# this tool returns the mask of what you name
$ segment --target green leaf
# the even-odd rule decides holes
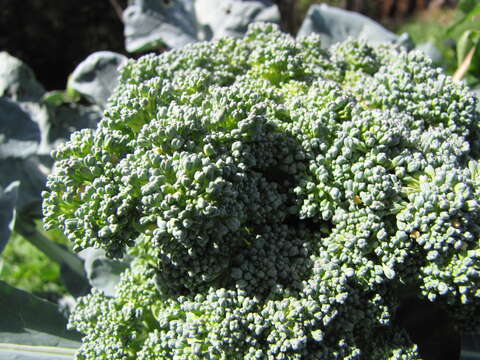
[[[457,42],[457,63],[459,67],[462,64],[465,58],[470,51],[477,46],[480,38],[479,36],[479,32],[469,30],[464,32]]]
[[[80,101],[81,97],[81,94],[69,86],[70,78],[69,76],[69,78],[67,81],[67,87],[65,91],[66,93],[67,98],[72,99],[72,102],[76,102]]]
[[[14,231],[0,258],[1,263],[0,268],[0,279],[5,280],[12,286],[35,294],[51,301],[62,294],[68,293],[60,280],[60,266],[54,262],[22,236]]]
[[[67,104],[71,102],[75,102],[79,100],[79,97],[71,97],[69,93],[65,90],[56,90],[46,93],[42,98],[42,102],[48,105],[56,107],[56,106],[60,106],[64,104]]]
[[[60,144],[66,141],[74,131],[88,127],[94,128],[101,117],[101,109],[97,106],[87,106],[69,103],[64,105],[58,106],[47,105],[49,101],[45,102],[22,101],[16,102],[6,98],[0,98],[0,186],[5,187],[15,181],[20,181],[17,209],[20,213],[26,211],[31,215],[38,218],[41,214],[41,193],[45,188],[46,175],[49,174],[52,163],[50,152]],[[54,100],[55,96],[50,100],[54,103],[59,99]]]
[[[70,102],[64,103],[58,106],[52,106],[45,102],[22,102],[17,104],[30,118],[39,129],[40,135],[40,143],[36,152],[37,155],[46,156],[50,157],[50,153],[61,143],[67,141],[73,132],[87,127],[94,128],[101,117],[101,110],[98,106],[94,105],[87,106]]]
[[[458,4],[458,8],[463,12],[466,13],[468,13],[474,9],[478,3],[478,0],[460,0]]]
[[[479,29],[480,25],[478,21],[473,21],[475,16],[480,15],[480,4],[477,3],[477,5],[452,25],[448,28],[445,35],[448,36],[452,36],[455,32],[468,30],[472,30]]]
[[[443,60],[443,55],[440,51],[435,45],[432,41],[427,42],[421,43],[415,46],[415,50],[417,50],[421,51],[431,59],[434,64],[436,64],[440,65],[444,59]]]
[[[0,318],[0,358],[5,359],[27,360],[34,359],[40,360],[61,359],[73,359],[75,350],[80,346],[81,334],[66,329],[67,320],[60,313],[57,306],[34,296],[24,291],[12,287],[0,280],[0,310],[2,314]]]
[[[45,136],[42,130],[44,123],[48,122],[48,112],[46,108],[35,102],[15,102],[5,98],[0,98],[0,186],[5,187],[15,181],[19,181],[20,185],[17,206],[19,213],[25,210],[38,216],[40,215],[41,193],[44,188],[46,175],[50,171],[42,165],[37,156],[45,146]],[[48,154],[51,149],[45,149],[43,153]]]
[[[10,238],[14,226],[16,213],[15,209],[17,201],[19,182],[13,182],[3,190],[0,186],[0,255],[7,243]]]
[[[458,9],[463,12],[466,13],[467,13],[473,10],[478,3],[478,0],[460,0],[458,3]]]
[[[480,76],[480,36],[480,32],[476,34],[478,36],[476,40],[475,48],[472,59],[471,65],[469,70],[471,74],[473,74],[477,79],[477,85],[478,83],[478,79]]]

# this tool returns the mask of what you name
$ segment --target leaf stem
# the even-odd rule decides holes
[[[453,80],[458,82],[462,80],[466,74],[471,64],[476,48],[476,46],[474,46],[469,52],[465,58],[464,59],[462,63],[458,68],[453,76]]]
[[[81,277],[85,277],[82,260],[77,256],[68,250],[62,247],[40,232],[38,230],[35,225],[22,219],[17,219],[15,226],[15,231],[22,235],[25,239],[44,253],[52,260],[60,264],[64,264]]]
[[[39,346],[27,345],[4,343],[0,343],[0,352],[5,351],[17,353],[17,352],[30,353],[41,355],[57,355],[69,357],[74,358],[76,351],[76,349],[72,349],[59,347],[43,346]]]

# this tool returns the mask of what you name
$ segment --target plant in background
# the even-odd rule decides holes
[[[55,151],[55,169],[48,179],[43,205],[46,227],[60,227],[78,250],[93,246],[103,248],[111,257],[135,256],[133,263],[123,274],[114,297],[97,290],[79,300],[69,324],[84,335],[77,359],[417,359],[433,356],[417,345],[397,317],[404,304],[415,298],[436,307],[448,316],[452,334],[478,327],[480,287],[479,168],[478,118],[475,99],[465,86],[453,82],[419,52],[408,52],[392,45],[371,46],[354,40],[322,50],[317,35],[295,41],[272,25],[252,25],[243,39],[227,38],[190,45],[157,56],[147,55],[122,67],[119,85],[110,99],[97,130],[82,130]]]
[[[15,233],[5,249],[0,260],[0,274],[2,278],[7,279],[18,287],[33,293],[46,296],[54,301],[59,297],[67,293],[66,288],[57,282],[60,277],[60,266],[56,263],[52,262],[46,255],[35,247],[27,240]]]
[[[480,50],[479,46],[480,36],[480,27],[479,23],[480,11],[480,5],[477,1],[471,0],[462,0],[459,4],[459,8],[463,16],[448,29],[447,35],[458,37],[456,48],[457,64],[457,70],[453,76],[457,81],[465,78],[468,84],[473,87],[480,85]]]
[[[116,277],[124,268],[123,264],[105,258],[103,252],[90,250],[78,255],[71,252],[65,244],[65,237],[59,234],[43,232],[41,224],[41,193],[45,188],[46,175],[51,171],[52,161],[49,152],[68,138],[73,131],[88,127],[94,127],[101,116],[103,98],[108,96],[109,87],[114,85],[117,74],[115,65],[124,59],[120,56],[110,53],[96,53],[79,66],[71,77],[67,91],[55,91],[47,93],[27,65],[5,52],[0,52],[0,163],[0,253],[5,249],[0,260],[0,278],[8,281],[11,286],[0,281],[0,307],[5,313],[15,312],[0,318],[0,358],[33,359],[71,359],[74,352],[71,348],[78,347],[79,333],[66,332],[66,319],[58,313],[58,308],[29,294],[11,287],[17,286],[52,300],[58,300],[61,306],[71,304],[73,297],[65,295],[65,289],[73,296],[85,295],[91,286],[95,286],[110,294]],[[45,316],[52,321],[43,323],[44,318],[38,317],[38,313],[50,314],[57,310],[57,316]],[[88,91],[88,100],[78,103],[84,93]]]
[[[478,64],[480,59],[478,45],[480,37],[480,28],[478,19],[480,15],[480,4],[475,0],[461,0],[455,10],[431,11],[418,18],[417,20],[406,24],[400,27],[400,31],[410,33],[414,42],[423,50],[430,55],[438,66],[442,66],[447,73],[451,74],[456,81],[464,80],[471,88],[479,87],[480,71]]]

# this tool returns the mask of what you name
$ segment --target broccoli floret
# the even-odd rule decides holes
[[[43,207],[46,226],[62,228],[77,250],[90,246],[102,247],[112,258],[135,253],[136,259],[124,275],[114,298],[95,291],[80,300],[70,320],[70,326],[85,334],[77,359],[272,359],[421,359],[418,348],[395,317],[406,294],[437,304],[450,315],[458,329],[478,327],[480,294],[479,128],[475,100],[464,86],[453,82],[418,52],[409,53],[391,45],[370,46],[353,40],[323,51],[315,35],[296,41],[272,25],[252,25],[244,39],[227,38],[191,45],[159,55],[147,55],[122,66],[120,84],[109,101],[98,129],[78,132],[55,152],[56,168],[48,181]]]

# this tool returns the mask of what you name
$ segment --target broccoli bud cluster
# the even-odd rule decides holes
[[[62,228],[77,250],[91,246],[104,248],[112,258],[134,251],[137,259],[123,275],[115,298],[96,290],[80,300],[70,319],[70,326],[85,334],[77,359],[178,359],[267,359],[271,360],[350,359],[420,359],[419,349],[395,318],[402,301],[410,294],[443,307],[459,330],[478,326],[480,293],[480,170],[476,100],[467,90],[433,67],[425,56],[389,45],[371,46],[353,40],[322,51],[317,37],[312,36],[296,41],[272,25],[252,25],[244,39],[227,38],[194,44],[159,55],[147,55],[122,66],[120,84],[109,101],[98,129],[78,132],[54,153],[56,164],[44,194],[45,224]]]

